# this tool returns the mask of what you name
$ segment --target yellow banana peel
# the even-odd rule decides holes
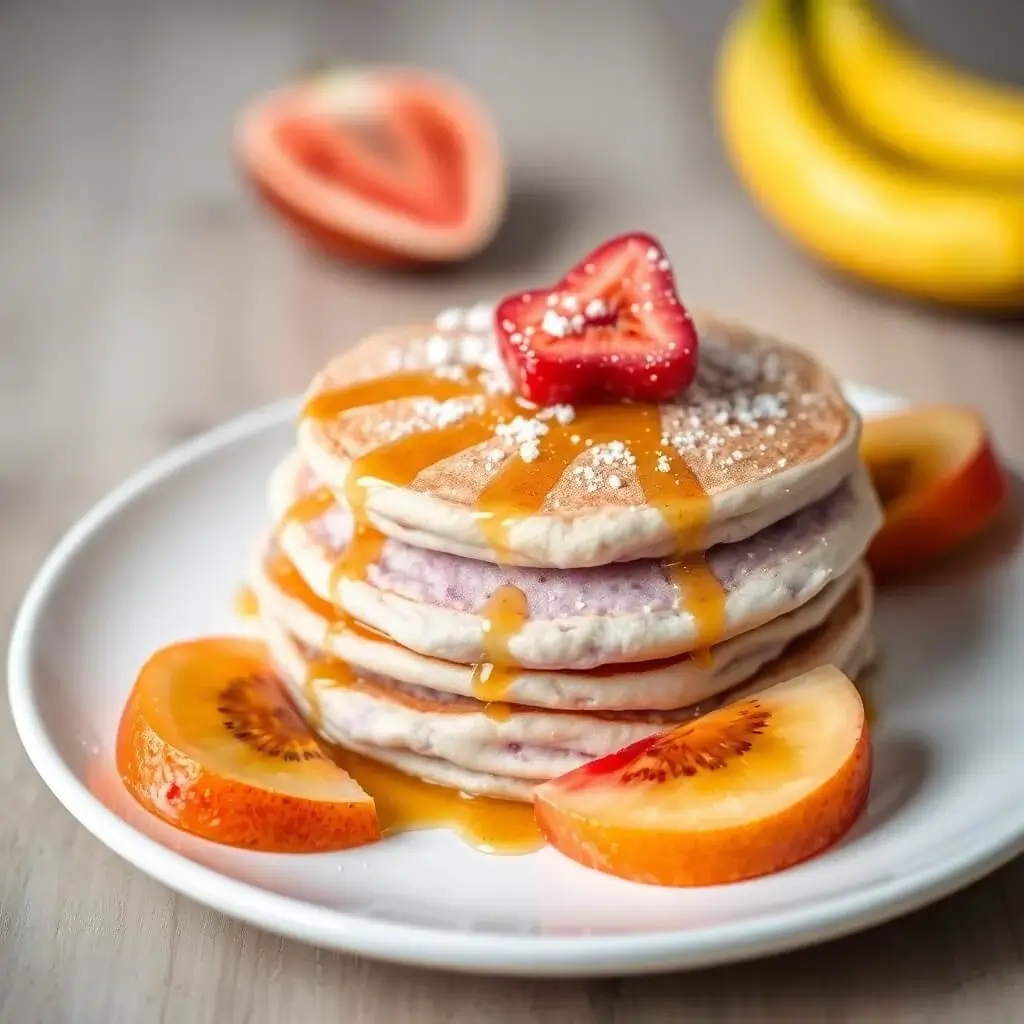
[[[935,59],[899,34],[870,0],[808,0],[808,30],[823,76],[852,122],[890,148],[934,168],[972,177],[1004,181],[1024,190],[1024,91],[989,83]]]
[[[1024,194],[951,180],[887,157],[846,130],[820,95],[809,65],[804,27],[791,0],[749,0],[737,14],[721,45],[715,87],[717,115],[726,150],[738,175],[761,207],[778,225],[827,264],[880,286],[927,300],[963,306],[1007,310],[1024,308]]]

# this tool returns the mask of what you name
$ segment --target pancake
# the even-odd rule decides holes
[[[299,450],[324,483],[381,533],[417,547],[514,565],[571,568],[693,553],[715,545],[740,541],[829,494],[856,469],[860,422],[833,379],[808,355],[708,314],[694,316],[702,340],[697,378],[675,404],[537,408],[513,396],[497,348],[487,306],[466,312],[448,311],[434,323],[380,332],[331,362],[312,383],[298,431]]]
[[[571,769],[629,743],[823,664],[834,664],[852,677],[861,672],[874,653],[870,630],[872,590],[869,574],[862,570],[857,582],[821,626],[790,644],[786,651],[745,685],[689,709],[658,713],[591,713],[556,712],[508,705],[499,716],[477,701],[347,672],[345,666],[322,663],[269,617],[261,622],[272,658],[312,725],[328,740],[381,760],[420,778],[477,793],[528,800],[530,785]]]
[[[506,640],[509,661],[524,668],[576,670],[677,656],[742,633],[801,606],[857,562],[882,519],[877,497],[862,466],[827,496],[745,540],[716,546],[707,553],[706,566],[722,608],[709,636],[707,618],[686,593],[680,603],[675,579],[665,565],[652,559],[584,569],[552,570],[508,566],[415,548],[392,538],[353,553],[351,513],[336,502],[296,517],[295,507],[317,494],[319,486],[297,456],[291,456],[272,475],[268,497],[280,544],[314,594],[417,654],[468,664],[487,661],[488,603],[501,587],[516,587],[529,613]],[[360,562],[358,573],[336,571],[343,559]]]
[[[349,739],[338,744],[397,769],[413,777],[476,796],[531,802],[536,783],[517,778],[469,770],[440,759],[415,754],[403,749],[382,747]],[[870,631],[851,641],[844,660],[836,658],[821,663],[833,664],[850,677],[855,678],[868,667],[874,657],[875,650],[873,637]],[[795,667],[777,681],[800,674],[803,668]],[[806,670],[812,667],[809,663]]]
[[[528,802],[532,800],[533,789],[537,783],[514,777],[474,771],[443,760],[413,753],[406,749],[377,746],[347,738],[330,740],[340,746],[394,768],[412,777],[473,796]]]
[[[663,710],[689,706],[748,680],[763,665],[777,657],[793,639],[821,625],[863,572],[859,565],[830,582],[806,604],[759,627],[714,646],[706,663],[688,657],[580,672],[525,670],[511,674],[501,699],[514,703],[563,710]],[[338,658],[360,672],[373,672],[400,682],[467,697],[476,696],[473,667],[420,655],[374,633],[347,626],[331,607],[313,594],[272,538],[266,538],[254,553],[248,579],[262,611],[299,642],[320,652],[320,656]]]

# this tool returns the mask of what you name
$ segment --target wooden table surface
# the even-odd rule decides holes
[[[100,494],[160,452],[228,417],[299,388],[328,355],[369,329],[550,277],[601,237],[638,225],[659,232],[673,254],[682,291],[695,304],[716,306],[815,350],[839,373],[921,399],[958,399],[984,407],[1004,451],[1024,464],[1024,332],[1019,325],[954,317],[863,292],[812,267],[763,221],[731,178],[715,139],[708,94],[714,46],[732,5],[723,1],[497,3],[141,4],[9,3],[0,10],[0,611],[8,621],[33,570],[64,528]],[[320,951],[245,927],[176,896],[122,862],[79,827],[37,779],[18,743],[5,705],[0,722],[0,1021],[21,1024],[65,1022],[490,1021],[654,1022],[663,1020],[1024,1021],[1024,864],[1017,862],[964,892],[899,922],[813,950],[728,969],[650,979],[566,983],[470,978],[383,965]],[[449,70],[475,87],[494,112],[511,156],[514,194],[507,229],[487,255],[457,272],[392,276],[328,263],[297,248],[255,207],[239,182],[228,145],[232,117],[246,98],[324,58],[415,61]],[[932,4],[904,2],[901,6],[940,47],[960,47],[965,61],[1019,70],[1020,11],[1003,2],[1000,17],[972,17],[994,5]]]

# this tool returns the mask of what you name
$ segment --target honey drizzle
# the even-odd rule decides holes
[[[329,656],[325,656],[311,661],[307,664],[303,682],[303,693],[309,709],[309,723],[317,733],[321,732],[323,725],[323,715],[320,691],[328,688],[349,686],[356,680],[352,669],[347,663]]]
[[[346,480],[346,498],[358,524],[366,524],[365,506],[370,484],[374,479],[393,487],[403,487],[412,483],[420,472],[436,463],[485,441],[491,437],[498,417],[493,415],[474,415],[452,425],[413,434],[369,451],[352,462]]]
[[[451,788],[423,781],[382,763],[335,745],[321,742],[328,753],[373,799],[383,835],[436,828],[446,828],[458,834],[466,843],[483,852],[499,854],[525,854],[541,848],[544,844],[530,804],[490,797],[473,796]],[[322,690],[334,687],[352,685],[356,676],[347,663],[326,656],[307,665],[303,691],[309,709],[309,724],[319,733],[323,725]],[[507,705],[489,705],[488,708],[507,708]]]
[[[697,644],[691,654],[692,661],[702,668],[710,668],[712,661],[712,645],[722,638],[726,624],[726,593],[721,583],[711,570],[705,552],[692,552],[687,555],[666,559],[663,564],[676,591],[678,605],[692,614],[695,622]],[[638,457],[639,474],[649,501],[658,506],[682,549],[692,549],[701,545],[701,534],[710,517],[710,499],[686,463],[672,446],[659,452],[669,458],[669,473],[645,473]],[[649,478],[653,476],[668,478],[670,486],[682,491],[685,502],[671,501],[663,483],[660,490]]]
[[[664,565],[676,590],[678,603],[694,617],[697,633],[697,644],[691,652],[691,658],[698,667],[705,669],[711,668],[713,658],[712,648],[724,635],[726,623],[726,595],[721,583],[709,568],[706,558],[702,553],[674,561],[666,561]]]
[[[509,531],[518,522],[538,512],[571,464],[588,447],[620,440],[635,456],[637,477],[647,502],[662,513],[682,552],[694,549],[709,518],[710,502],[702,486],[673,446],[661,443],[662,423],[657,406],[624,405],[582,409],[569,424],[549,422],[539,458],[529,462],[514,454],[480,493],[475,508],[482,532],[497,555],[507,552]],[[369,451],[350,464],[345,495],[355,520],[352,542],[332,571],[332,594],[342,579],[362,579],[380,554],[385,538],[367,521],[366,506],[370,480],[397,487],[408,486],[422,470],[491,438],[494,426],[516,410],[515,400],[490,397],[480,413],[472,413],[454,425],[419,432]],[[501,702],[516,674],[508,646],[527,618],[525,595],[513,586],[498,587],[483,610],[485,661],[473,666],[473,692],[489,705],[485,711],[499,720],[509,712]],[[476,371],[463,382],[416,371],[368,381],[316,395],[306,403],[303,416],[328,420],[357,407],[417,396],[443,400],[482,393]],[[677,593],[677,604],[692,613],[698,630],[694,660],[707,665],[710,645],[722,635],[725,622],[725,593],[702,555],[689,554],[662,562]]]
[[[483,852],[505,854],[524,854],[541,848],[544,843],[529,803],[467,794],[459,790],[418,779],[390,766],[321,739],[321,747],[373,798],[382,832],[386,835],[425,829],[446,828],[458,834],[466,843]],[[321,699],[323,690],[356,682],[355,672],[339,659],[323,656],[308,663],[303,688],[310,726],[320,733],[323,722]]]
[[[320,486],[314,490],[299,496],[289,507],[282,518],[280,526],[290,523],[309,523],[325,514],[335,503],[335,498],[331,491],[325,486]]]
[[[397,373],[319,392],[308,399],[301,412],[301,417],[316,420],[331,420],[356,408],[373,406],[389,401],[416,398],[428,398],[440,401],[483,393],[479,381],[479,372],[470,370],[462,381],[420,371]]]
[[[313,592],[287,556],[281,550],[273,550],[264,553],[262,565],[263,572],[276,588],[289,597],[300,602],[312,611],[329,622],[333,622],[336,616],[336,608]]]
[[[333,595],[343,580],[361,581],[379,557],[386,538],[369,523],[366,506],[371,482],[377,480],[393,487],[408,486],[423,469],[489,439],[495,423],[509,403],[499,400],[483,414],[470,413],[460,421],[447,426],[421,431],[370,450],[351,462],[346,479],[345,496],[354,520],[353,536],[344,553],[333,568],[330,586]],[[302,413],[303,417],[319,420],[332,419],[355,408],[403,398],[422,397],[440,401],[483,394],[478,370],[470,370],[462,381],[423,372],[400,373],[320,393],[307,401]]]
[[[515,454],[482,491],[475,506],[481,528],[495,553],[507,552],[510,529],[518,522],[540,511],[548,496],[575,459],[589,447],[619,440],[635,456],[637,478],[647,501],[661,512],[682,551],[698,546],[711,509],[706,492],[674,447],[661,444],[662,429],[660,413],[657,406],[624,405],[581,410],[570,424],[551,423],[542,443],[540,457],[530,463]],[[668,559],[663,563],[677,594],[677,602],[695,617],[698,644],[693,659],[704,666],[710,663],[710,645],[723,634],[725,623],[725,592],[701,553]]]
[[[490,701],[484,704],[483,714],[488,718],[496,722],[504,722],[510,720],[512,713],[512,705],[506,702],[498,701]]]
[[[330,594],[337,600],[341,582],[346,580],[353,581],[364,581],[367,577],[370,567],[376,563],[383,549],[386,537],[369,524],[357,524],[351,539],[332,567],[329,585]]]
[[[243,585],[237,590],[234,600],[234,608],[237,615],[244,618],[252,618],[257,616],[259,612],[259,601],[257,596],[251,586]]]
[[[486,714],[498,721],[509,717],[509,710],[494,703],[506,700],[510,685],[514,680],[518,666],[511,654],[509,644],[528,619],[529,613],[526,595],[518,587],[504,583],[494,591],[483,608],[483,652],[486,660],[474,665],[471,685],[474,696],[487,703]]]
[[[530,804],[490,797],[475,797],[450,788],[422,781],[372,759],[338,747],[329,747],[328,751],[336,762],[373,798],[382,831],[386,835],[425,829],[448,828],[470,845],[483,852],[506,854],[521,854],[540,849],[544,844]]]
[[[519,522],[540,511],[550,493],[576,458],[590,447],[615,440],[628,444],[637,431],[653,431],[660,439],[660,421],[656,407],[636,406],[601,406],[578,411],[574,420],[566,425],[551,421],[541,443],[539,457],[530,463],[517,454],[513,455],[480,493],[475,510],[482,531],[495,552],[507,551],[509,532]]]
[[[286,595],[304,604],[328,623],[328,633],[345,618],[334,606],[320,597],[311,589],[286,555],[278,549],[264,552],[262,564],[263,572],[276,588]],[[349,685],[355,679],[351,667],[339,659],[325,655],[307,663],[302,689],[309,711],[309,722],[319,733],[323,720],[320,690],[328,685],[335,686]],[[299,514],[309,519],[316,518],[314,511],[319,503],[311,502],[301,506]],[[291,518],[296,507],[304,498],[300,498],[286,514],[285,519]]]
[[[440,827],[449,828],[478,850],[497,853],[526,853],[544,845],[529,803],[469,796],[456,790],[426,782],[341,747],[331,747],[332,756],[374,800],[382,831],[386,834]],[[511,406],[500,399],[482,415],[471,415],[455,425],[412,435],[373,450],[351,462],[344,492],[354,519],[353,538],[332,569],[330,592],[335,594],[341,579],[362,579],[381,553],[385,539],[368,521],[366,507],[369,480],[380,480],[392,486],[407,486],[419,472],[443,459],[491,438],[494,425]],[[418,395],[441,400],[480,392],[475,374],[465,383],[423,374],[397,374],[392,377],[366,382],[312,397],[302,415],[317,419],[330,419],[352,408]],[[294,583],[302,578],[283,555],[276,565],[287,585],[281,587],[321,612],[329,609],[330,630],[344,628],[378,639],[385,639],[319,598],[302,582],[302,591]],[[353,671],[342,661],[327,657],[311,663],[307,669],[304,690],[314,728],[319,728],[323,717],[316,680],[329,679],[332,685],[349,685]],[[325,487],[296,501],[285,518],[295,521],[311,521],[331,508],[335,498]],[[508,716],[507,705],[490,704],[487,710],[493,717]]]

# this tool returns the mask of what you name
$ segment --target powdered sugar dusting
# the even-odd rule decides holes
[[[535,461],[540,455],[542,438],[549,433],[551,420],[562,426],[571,423],[576,413],[572,406],[559,405],[538,409],[534,416],[517,415],[507,422],[498,423],[495,429],[495,437],[509,449],[514,448],[522,459],[527,462]],[[492,457],[488,452],[488,461],[501,461]]]
[[[435,319],[435,326],[441,331],[453,331],[462,326],[463,320],[463,310],[459,308],[450,308],[441,312]]]
[[[494,314],[494,305],[487,303],[479,303],[467,309],[464,315],[462,325],[467,330],[473,332],[488,332],[492,330]]]
[[[494,306],[487,303],[479,303],[467,309],[455,308],[443,310],[434,320],[434,333],[413,344],[399,344],[389,349],[384,356],[385,370],[392,373],[429,369],[439,378],[458,381],[467,380],[467,369],[480,370],[477,380],[483,392],[489,395],[509,395],[512,391],[512,385],[498,351],[493,326]]]
[[[613,441],[606,444],[592,445],[586,449],[586,457],[573,467],[572,473],[584,490],[593,493],[603,488],[618,492],[627,486],[628,480],[637,463],[637,458],[633,451],[622,441]]]
[[[439,400],[427,398],[414,399],[399,415],[392,416],[380,415],[375,416],[372,425],[374,437],[379,441],[394,441],[413,434],[454,426],[468,417],[482,413],[486,405],[486,397],[480,394]]]
[[[466,464],[467,479],[498,470],[510,456],[531,462],[543,459],[557,427],[557,449],[565,453],[567,440],[576,451],[569,473],[551,494],[548,508],[581,508],[571,493],[602,495],[617,505],[644,501],[641,473],[673,474],[682,459],[705,489],[714,492],[779,473],[826,452],[847,429],[848,412],[827,377],[820,377],[814,364],[793,351],[733,328],[702,327],[697,372],[691,385],[676,401],[661,405],[661,430],[634,452],[629,449],[630,438],[598,444],[591,440],[589,425],[572,434],[562,429],[578,418],[572,406],[538,407],[517,398],[497,346],[491,305],[482,302],[469,308],[443,310],[420,340],[400,340],[383,357],[389,372],[429,372],[444,380],[469,384],[475,393],[440,401],[421,399],[379,408],[353,419],[370,421],[353,429],[377,443],[459,423],[468,416],[486,413],[497,419],[491,439]],[[575,297],[557,292],[548,296],[544,329],[575,331],[577,318],[589,320],[609,312],[604,299],[567,301]],[[496,398],[511,399],[507,413],[495,402]],[[825,383],[824,394],[815,389],[818,379]],[[444,489],[450,476],[435,481]]]
[[[528,462],[538,459],[540,448],[540,439],[548,432],[549,428],[546,423],[537,418],[527,418],[517,415],[512,421],[498,425],[495,430],[496,436],[503,441],[518,448],[519,457]]]
[[[764,460],[764,456],[774,451],[780,469],[788,465],[784,455],[779,463],[779,450],[787,445],[789,436],[817,415],[825,398],[819,392],[808,391],[796,362],[779,349],[765,345],[742,347],[710,337],[703,337],[697,376],[679,404],[669,409],[661,442],[692,463],[714,464],[720,469],[729,469],[750,458]]]

